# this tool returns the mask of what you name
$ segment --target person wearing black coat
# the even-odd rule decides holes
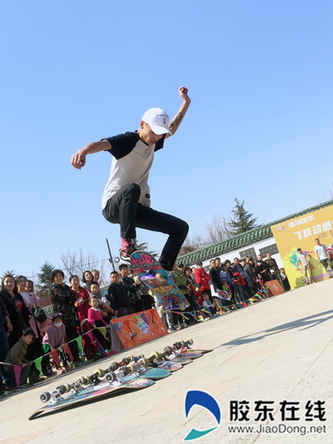
[[[257,275],[260,274],[262,278],[264,283],[268,281],[272,280],[272,276],[270,272],[270,268],[268,264],[264,261],[263,260],[261,255],[258,255],[258,258],[256,266],[256,273]]]
[[[221,269],[216,264],[215,259],[211,259],[213,260],[210,260],[210,269],[209,271],[210,281],[213,286],[213,288],[216,292],[217,289],[222,290],[222,281],[220,277],[220,273]]]
[[[117,317],[133,313],[129,298],[128,292],[122,283],[120,283],[120,275],[115,271],[111,273],[111,283],[108,290],[106,297],[110,304],[114,312]]]
[[[52,273],[52,280],[53,282],[51,290],[51,301],[54,313],[61,313],[62,319],[66,329],[66,337],[74,357],[75,362],[79,362],[79,356],[77,344],[75,341],[69,342],[78,336],[77,328],[78,324],[75,308],[76,295],[64,282],[64,273],[60,270],[54,270]]]
[[[134,313],[140,311],[141,311],[142,303],[138,294],[136,285],[135,284],[133,279],[129,276],[129,272],[128,265],[126,264],[122,264],[119,266],[120,282],[125,288],[128,293],[128,296],[130,304],[131,311]]]
[[[8,339],[9,347],[12,347],[20,338],[24,329],[28,327],[29,323],[29,312],[23,299],[21,295],[16,291],[15,286],[15,279],[10,275],[5,275],[2,279],[2,286],[0,294],[0,299],[5,309],[8,314],[9,319],[13,327],[11,331],[8,335]]]
[[[251,258],[246,258],[245,260],[245,264],[244,269],[246,276],[246,280],[250,289],[252,296],[256,291],[256,285],[257,287],[256,280],[256,276],[255,267],[253,262]]]

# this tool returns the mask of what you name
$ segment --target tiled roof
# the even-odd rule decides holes
[[[185,265],[192,265],[205,260],[221,255],[230,251],[236,250],[268,238],[273,236],[271,229],[271,226],[282,222],[325,207],[333,204],[333,200],[330,200],[314,207],[309,208],[298,213],[293,214],[265,225],[261,225],[251,230],[221,242],[207,246],[179,257],[178,256],[177,263],[182,263]]]

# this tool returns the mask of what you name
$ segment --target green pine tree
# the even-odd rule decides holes
[[[234,207],[232,211],[234,217],[230,221],[231,234],[234,236],[245,232],[255,228],[257,219],[250,213],[244,208],[244,201],[240,202],[236,197],[235,199],[235,203]]]
[[[52,281],[51,277],[52,273],[55,268],[54,266],[46,262],[44,264],[41,268],[40,273],[37,274],[38,278],[37,288],[37,292],[42,294],[45,295],[50,295],[51,285],[52,287]]]

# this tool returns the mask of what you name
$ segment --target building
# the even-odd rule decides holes
[[[192,266],[201,261],[206,268],[209,264],[209,260],[213,258],[220,257],[222,262],[228,259],[232,262],[235,257],[242,259],[246,256],[250,256],[256,259],[259,254],[265,257],[267,253],[271,253],[273,258],[276,260],[279,267],[284,267],[281,259],[271,230],[271,226],[285,221],[320,209],[333,204],[333,199],[319,205],[285,217],[279,220],[274,221],[269,224],[259,226],[251,230],[221,242],[207,246],[190,253],[181,256],[177,259],[177,263],[182,263],[186,266]]]

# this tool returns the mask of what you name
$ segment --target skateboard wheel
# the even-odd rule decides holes
[[[99,383],[99,381],[100,383],[99,378],[97,373],[95,373],[89,376],[89,380],[90,384],[94,384],[94,385]]]
[[[117,362],[113,362],[113,364],[112,362],[108,369],[108,372],[113,372],[119,368],[119,364]]]
[[[111,373],[107,373],[105,377],[108,382],[111,383],[115,381],[116,379],[115,375],[113,374],[115,373],[109,372]]]
[[[137,363],[138,367],[143,366],[147,366],[148,364],[148,360],[143,357],[141,358],[137,361]]]
[[[127,366],[125,366],[121,368],[121,372],[123,376],[126,376],[130,374],[131,372],[130,368]]]
[[[80,381],[82,384],[87,385],[90,383],[90,382],[88,377],[82,377]]]
[[[156,355],[154,354],[150,356],[145,360],[149,363],[151,363],[155,361],[156,359]]]
[[[105,370],[102,369],[98,369],[96,373],[97,376],[99,377],[103,377],[105,374]]]
[[[133,373],[135,371],[136,367],[136,363],[133,362],[131,363],[126,367],[129,371],[131,373]],[[125,366],[124,369],[125,371]]]
[[[67,386],[65,385],[61,385],[57,387],[56,388],[56,389],[59,393],[61,395],[67,392],[68,390],[67,391]]]
[[[49,401],[51,398],[51,394],[48,392],[43,392],[40,396],[40,401],[45,403]]]

